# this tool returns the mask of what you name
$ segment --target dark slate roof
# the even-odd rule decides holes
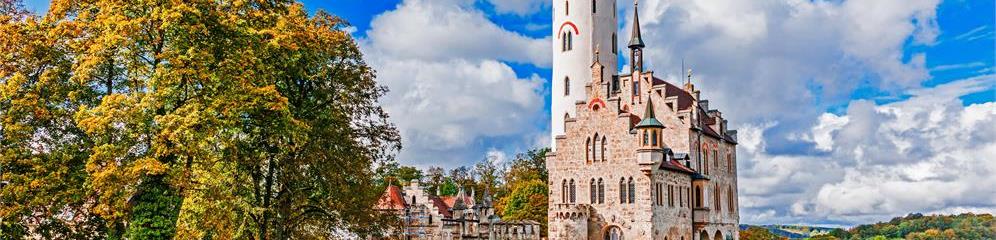
[[[631,35],[631,38],[629,42],[629,47],[632,48],[637,48],[637,47],[641,48],[646,47],[642,39],[642,35],[640,30],[640,26],[638,14],[638,3],[634,2],[634,18],[633,27]]]

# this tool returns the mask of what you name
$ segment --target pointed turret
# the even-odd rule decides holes
[[[630,60],[630,72],[642,72],[644,68],[643,59],[643,49],[645,45],[642,39],[638,14],[638,2],[634,0],[634,15],[633,26],[631,36],[629,43],[630,53],[631,51]]]
[[[645,128],[663,128],[665,127],[660,121],[656,119],[653,107],[652,100],[648,97],[647,103],[647,107],[645,111],[643,119],[634,127],[638,129]]]
[[[643,41],[641,32],[639,19],[638,14],[638,2],[634,0],[634,18],[631,36],[629,43],[629,48],[642,48],[646,46]]]

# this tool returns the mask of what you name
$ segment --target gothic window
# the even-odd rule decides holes
[[[564,94],[565,96],[569,96],[570,94],[570,81],[569,77],[565,77],[564,82]]]
[[[649,139],[648,130],[644,130],[643,133],[643,145],[646,146],[649,144]]]
[[[595,133],[593,141],[595,141],[594,142],[590,149],[592,159],[597,162],[599,158],[598,152],[597,151],[599,147],[599,134],[597,133]]]
[[[590,203],[593,204],[597,203],[597,187],[595,184],[595,180],[593,177],[590,181],[589,192],[590,192],[589,197]]]
[[[569,1],[565,1],[565,16],[569,16]]]
[[[674,196],[673,192],[674,186],[669,185],[668,188],[668,204],[670,207],[674,207]]]
[[[719,170],[718,161],[718,150],[714,148],[712,151],[712,155],[713,159],[712,158],[713,165],[716,169],[717,167],[717,171],[721,171]]]
[[[604,135],[601,140],[601,161],[606,161],[606,139]]]
[[[597,187],[598,185],[598,202],[600,203],[604,203],[604,186],[603,179],[599,177]]]
[[[603,238],[605,240],[621,240],[623,239],[623,235],[621,230],[617,227],[614,226],[606,230],[605,234]]]
[[[562,183],[562,195],[561,197],[562,203],[567,203],[567,198],[568,188],[567,181],[565,178]]]
[[[613,33],[612,36],[612,52],[613,54],[617,54],[618,50],[618,41],[616,33]]]
[[[586,162],[590,163],[591,162],[591,158],[589,150],[591,147],[591,140],[589,137],[587,140],[586,138],[585,153],[585,158]]]
[[[596,0],[592,0],[591,3],[592,1],[592,14],[597,13],[597,7]]]
[[[629,180],[629,193],[629,199],[628,203],[635,203],[635,185],[632,177],[630,177]]]
[[[651,145],[656,147],[657,145],[658,147],[658,135],[656,130],[651,130],[651,141],[652,141]]]
[[[627,197],[626,191],[627,187],[625,182],[625,178],[621,178],[619,184],[619,202],[622,203],[626,203],[626,195]]]
[[[728,172],[732,173],[733,171],[733,167],[732,154],[730,153],[728,153],[726,158],[727,162],[727,164]]]
[[[569,34],[569,32],[565,32],[563,33],[561,38],[562,42],[562,51],[566,51],[568,50],[567,45],[567,38]]]
[[[571,34],[568,30],[567,37],[567,50],[572,50],[573,48],[572,40],[573,36],[573,34]]]
[[[570,203],[576,203],[576,188],[575,183],[573,179],[571,179],[569,183],[569,197]]]
[[[722,207],[721,206],[721,200],[720,202],[721,197],[721,193],[717,183],[714,189],[714,194],[713,199],[715,207],[715,211],[717,212],[721,212]]]
[[[728,212],[733,214],[735,205],[733,195],[734,197],[734,193],[731,186],[728,189]]]
[[[566,120],[570,118],[569,114],[567,113],[565,113],[564,118],[563,128],[566,133],[567,129],[567,122]]]

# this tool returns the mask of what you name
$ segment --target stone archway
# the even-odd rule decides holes
[[[720,230],[716,230],[716,231],[713,237],[714,240],[724,240],[723,237],[722,232],[721,234]]]
[[[706,230],[702,230],[699,235],[699,236],[698,240],[709,240],[708,232]]]

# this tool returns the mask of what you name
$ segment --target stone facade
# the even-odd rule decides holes
[[[655,77],[653,71],[643,70],[643,43],[640,33],[638,16],[634,16],[633,38],[629,40],[631,63],[630,74],[616,75],[606,69],[596,56],[588,69],[592,80],[584,85],[584,99],[575,101],[573,111],[552,113],[564,117],[560,123],[565,133],[553,135],[557,148],[548,155],[547,166],[549,172],[550,202],[548,238],[553,239],[654,239],[699,240],[738,239],[739,214],[737,204],[736,151],[736,131],[728,130],[721,112],[709,108],[709,102],[700,98],[700,93],[691,82],[691,73],[681,87]],[[554,63],[554,71],[561,67]]]
[[[473,191],[469,196],[461,189],[456,196],[440,196],[426,192],[424,187],[414,182],[403,188],[396,186],[388,186],[375,208],[382,211],[397,215],[399,220],[398,224],[391,230],[387,239],[418,239],[435,240],[464,239],[493,239],[536,240],[540,239],[540,226],[538,222],[530,221],[503,221],[495,214],[490,196],[486,192],[479,204]]]

